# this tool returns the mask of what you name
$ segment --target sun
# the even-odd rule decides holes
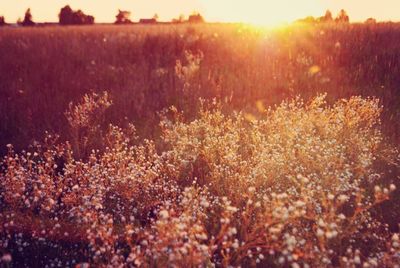
[[[251,24],[258,26],[277,26],[292,22],[297,19],[312,15],[319,15],[324,13],[324,7],[317,3],[321,1],[309,0],[304,0],[300,1],[294,0],[249,0],[245,1],[241,0],[201,0],[205,13],[206,17],[213,21],[234,22],[239,22]]]
[[[277,16],[273,17],[266,17],[268,18],[261,16],[250,16],[249,18],[245,18],[243,21],[246,23],[250,24],[257,27],[278,27],[286,24],[291,22],[291,20],[290,19],[286,19],[282,17]]]

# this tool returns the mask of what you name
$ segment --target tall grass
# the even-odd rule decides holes
[[[317,25],[296,25],[285,28],[268,31],[241,25],[215,25],[181,26],[177,25],[143,26],[48,27],[29,29],[0,29],[0,137],[3,153],[5,144],[13,143],[19,151],[34,140],[42,137],[45,130],[62,133],[62,139],[71,139],[66,130],[67,123],[63,114],[71,101],[76,101],[86,93],[108,91],[115,105],[108,110],[106,121],[121,125],[133,120],[141,137],[157,136],[157,130],[152,127],[159,121],[156,112],[173,105],[194,115],[192,107],[196,106],[198,97],[218,99],[227,102],[232,109],[255,109],[255,103],[261,100],[266,105],[279,104],[282,100],[300,95],[307,100],[319,92],[328,92],[329,101],[356,95],[378,97],[384,106],[383,120],[385,132],[398,142],[399,118],[399,50],[400,26],[388,23],[375,25],[347,24]],[[176,71],[177,61],[184,67],[190,67],[189,55],[202,55],[197,72],[190,77],[190,83],[183,82]]]
[[[28,29],[1,29],[0,34],[0,141],[4,152],[0,164],[0,266],[123,267],[397,267],[400,262],[399,226],[399,173],[400,157],[398,149],[399,120],[399,26],[394,24],[362,25],[299,25],[268,31],[242,25],[53,27]]]

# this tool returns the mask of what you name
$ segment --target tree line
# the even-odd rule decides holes
[[[348,13],[343,9],[342,8],[334,19],[332,12],[329,10],[327,10],[324,16],[318,17],[316,18],[312,16],[309,16],[305,18],[297,20],[297,22],[310,23],[349,23],[350,19]],[[368,18],[365,22],[367,24],[372,24],[376,23],[376,19],[372,18]]]
[[[58,16],[60,25],[87,25],[94,24],[95,20],[94,16],[88,15],[81,10],[74,10],[68,5],[67,5],[61,9]],[[317,18],[310,16],[299,20],[296,22],[311,23],[349,23],[349,17],[346,11],[343,8],[334,19],[331,10],[326,11],[325,15]],[[200,13],[194,12],[187,18],[182,14],[177,18],[172,19],[171,23],[201,23],[206,22]],[[132,14],[130,11],[122,10],[118,10],[114,24],[132,24],[134,23],[131,18]],[[17,24],[24,26],[32,26],[36,24],[33,20],[30,8],[28,8],[24,16],[24,20],[18,19]],[[144,19],[140,19],[139,23],[147,24],[156,23],[158,22],[158,16],[156,13],[152,18]],[[4,16],[0,16],[0,26],[7,25]],[[377,21],[373,18],[369,18],[364,22],[370,24]]]
[[[68,5],[67,5],[61,9],[58,15],[60,25],[89,25],[95,23],[95,16],[85,14],[82,10],[74,10]],[[201,23],[205,22],[204,18],[200,13],[194,12],[186,19],[184,15],[181,15],[177,18],[175,18],[170,22],[175,23]],[[132,13],[129,11],[123,10],[119,10],[116,16],[115,24],[132,24],[134,23],[131,18]],[[23,19],[18,19],[17,24],[23,26],[33,26],[36,24],[33,20],[33,18],[30,7],[25,12]],[[158,16],[156,13],[152,18],[146,19],[140,19],[139,23],[158,23]],[[6,21],[4,16],[0,16],[0,27],[8,24]]]

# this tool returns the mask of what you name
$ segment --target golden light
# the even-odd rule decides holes
[[[258,26],[276,26],[291,22],[297,19],[311,15],[319,16],[324,13],[324,7],[321,3],[321,1],[309,0],[295,1],[297,0],[249,0],[245,1],[241,0],[202,0],[202,2],[207,18],[212,21],[237,22],[249,23]]]
[[[10,1],[0,0],[0,16],[4,15],[9,22],[16,21],[18,17],[22,17],[26,9],[30,6],[34,19],[39,22],[57,22],[59,9],[68,4],[75,9],[81,9],[87,13],[95,16],[97,22],[113,22],[118,9],[133,11],[133,20],[152,17],[155,13],[160,14],[160,21],[168,21],[182,14],[188,15],[193,11],[199,11],[208,22],[239,22],[248,23],[259,26],[276,26],[309,16],[319,17],[323,15],[327,8],[331,10],[334,16],[343,8],[347,11],[352,21],[365,21],[368,17],[373,17],[379,20],[391,20],[395,21],[400,19],[398,12],[400,1],[396,0],[367,1],[363,0],[134,0],[95,1],[91,0],[28,0]]]

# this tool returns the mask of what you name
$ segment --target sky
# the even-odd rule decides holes
[[[277,24],[291,21],[308,16],[320,16],[324,14],[326,9],[330,9],[335,16],[341,8],[346,10],[352,21],[363,21],[370,17],[382,20],[400,21],[400,0],[0,0],[0,16],[5,16],[7,22],[15,22],[19,17],[23,17],[25,10],[30,6],[34,21],[39,22],[53,22],[58,21],[58,15],[60,8],[68,4],[74,9],[81,9],[87,14],[95,16],[97,22],[113,22],[118,9],[132,11],[132,20],[136,21],[142,18],[149,18],[158,13],[160,21],[168,21],[182,14],[188,15],[195,11],[200,12],[208,22],[241,22],[259,24]]]

